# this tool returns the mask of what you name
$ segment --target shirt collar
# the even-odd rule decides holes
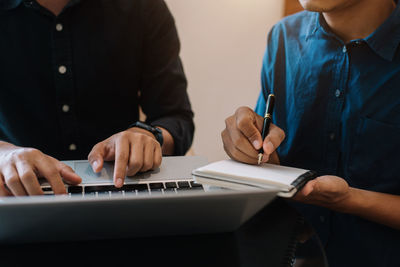
[[[396,1],[397,6],[390,16],[386,20],[383,24],[378,27],[373,33],[364,39],[364,40],[376,54],[389,61],[392,61],[394,57],[398,47],[400,43],[400,4]],[[313,36],[319,30],[323,31],[329,35],[335,35],[328,30],[324,29],[324,21],[321,21],[322,17],[322,14],[315,12],[311,16],[311,17],[306,34],[306,40]]]
[[[309,12],[310,14],[310,21],[308,26],[306,30],[306,34],[305,36],[307,41],[311,36],[313,36],[314,35],[316,31],[320,28],[319,19],[319,14],[315,12]],[[306,12],[308,12],[307,10]]]
[[[400,42],[400,4],[397,4],[396,8],[389,18],[373,33],[365,39],[369,46],[379,55],[383,58],[389,61],[392,61],[394,57]]]

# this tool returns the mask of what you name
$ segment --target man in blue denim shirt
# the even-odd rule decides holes
[[[255,112],[246,107],[239,108],[234,115],[226,119],[226,128],[222,134],[225,150],[232,159],[256,165],[258,149],[263,145],[264,151],[263,161],[315,170],[322,176],[308,183],[293,199],[301,203],[295,204],[313,225],[324,245],[330,266],[399,266],[400,238],[400,167],[398,154],[400,147],[400,9],[393,0],[301,0],[305,11],[282,20],[270,31],[262,72],[262,89]],[[270,92],[276,95],[276,107],[270,131],[263,144],[260,133],[265,109],[265,99]]]

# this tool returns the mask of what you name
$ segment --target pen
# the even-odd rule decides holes
[[[275,97],[273,94],[269,94],[268,97],[266,105],[266,110],[263,123],[262,134],[262,141],[264,142],[265,137],[268,135],[269,131],[270,124],[272,120],[272,115],[274,107]],[[263,145],[259,151],[258,158],[258,164],[261,164],[264,152],[263,147]]]

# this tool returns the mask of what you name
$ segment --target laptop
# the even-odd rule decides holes
[[[180,235],[227,232],[233,232],[276,197],[277,191],[273,189],[245,191],[237,191],[221,188],[209,187],[195,183],[192,177],[192,170],[207,164],[206,158],[197,156],[186,156],[184,157],[164,157],[160,168],[150,172],[142,173],[132,177],[126,177],[125,184],[120,190],[113,186],[113,163],[105,163],[103,170],[98,174],[94,173],[87,161],[65,161],[83,180],[79,186],[67,186],[68,195],[54,195],[50,187],[46,182],[42,182],[42,186],[45,196],[9,197],[0,197],[0,243],[6,244],[15,243],[50,242],[129,238],[171,235]]]

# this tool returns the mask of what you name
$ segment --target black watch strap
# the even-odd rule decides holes
[[[144,129],[150,132],[154,135],[156,139],[160,144],[162,147],[163,143],[163,138],[162,131],[158,128],[140,121],[137,121],[129,126],[129,128],[136,127]]]

